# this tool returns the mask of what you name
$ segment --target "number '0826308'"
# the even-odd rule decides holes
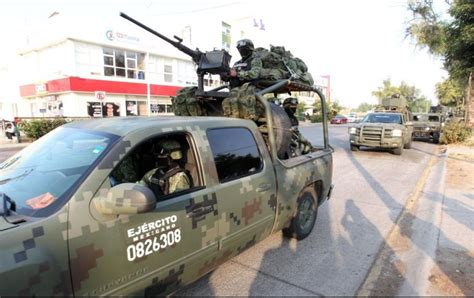
[[[141,258],[145,256],[149,255],[167,247],[180,242],[181,240],[181,232],[180,228],[175,230],[169,231],[148,239],[131,244],[127,248],[127,257],[128,261],[133,261],[138,258]]]

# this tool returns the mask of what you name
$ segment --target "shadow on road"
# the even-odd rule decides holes
[[[474,264],[472,258],[467,252],[466,248],[452,241],[436,226],[414,215],[402,205],[395,200],[385,189],[364,167],[357,159],[354,155],[348,154],[350,160],[364,178],[372,187],[380,199],[390,211],[390,218],[394,224],[394,230],[399,231],[398,237],[391,243],[384,241],[383,248],[381,251],[382,265],[381,271],[373,283],[372,291],[368,295],[398,295],[398,289],[394,287],[383,293],[378,291],[392,284],[392,278],[396,278],[397,271],[399,280],[396,285],[400,286],[404,283],[405,291],[415,294],[422,295],[426,293],[418,293],[413,291],[413,286],[410,285],[410,281],[405,280],[404,273],[406,266],[411,264],[403,264],[397,257],[397,251],[404,251],[409,250],[411,245],[415,245],[419,250],[423,251],[425,257],[431,258],[436,263],[441,271],[441,275],[447,280],[446,282],[456,287],[453,292],[446,294],[457,295],[474,295],[474,286],[468,279],[474,277],[474,265],[465,268],[470,272],[464,272],[464,274],[453,274],[452,263],[438,262],[431,252],[425,251],[426,243],[421,242],[424,240],[417,237],[412,237],[414,223],[416,222],[417,229],[424,231],[430,231],[435,233],[446,240],[447,246],[455,250],[460,260],[471,260],[470,264]],[[442,194],[437,194],[437,196],[442,198]],[[430,276],[430,282],[434,282]],[[437,255],[443,252],[438,251]],[[404,240],[409,242],[404,244]],[[459,273],[455,269],[454,273]],[[363,284],[362,287],[367,286]]]

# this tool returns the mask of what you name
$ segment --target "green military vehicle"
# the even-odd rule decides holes
[[[404,149],[411,149],[413,125],[411,121],[412,116],[406,105],[406,101],[398,95],[395,95],[390,98],[383,99],[381,105],[377,106],[374,112],[368,113],[360,123],[352,125],[349,129],[350,141],[350,147],[352,151],[359,151],[361,146],[377,148],[390,148],[395,155],[401,155]]]
[[[439,113],[415,113],[413,116],[413,138],[426,138],[430,139],[434,143],[438,144],[442,133],[442,129],[444,125],[445,119],[443,114]]]
[[[323,146],[313,146],[307,154],[291,157],[282,154],[282,143],[279,125],[289,122],[275,105],[264,99],[263,94],[300,90],[313,91],[320,95],[324,118],[326,114],[324,97],[318,89],[288,80],[282,80],[258,91],[256,97],[264,112],[261,121],[222,117],[135,117],[87,120],[67,124],[41,138],[0,165],[0,296],[65,296],[128,295],[151,296],[170,293],[179,286],[189,284],[231,258],[281,229],[285,235],[303,239],[311,233],[316,219],[318,206],[330,198],[332,190],[332,149],[328,143],[327,121],[323,121]],[[173,165],[164,176],[149,175],[150,171],[157,173]],[[201,93],[205,99],[214,93]]]

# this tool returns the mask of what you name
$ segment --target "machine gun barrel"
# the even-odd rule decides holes
[[[175,36],[173,37],[179,41],[176,41],[172,40],[156,31],[136,20],[122,12],[120,12],[120,16],[124,18],[142,28],[171,44],[178,49],[191,57],[193,61],[197,64],[199,64],[201,57],[203,53],[198,50],[193,50],[189,48],[182,44],[181,45],[182,39],[179,38]]]

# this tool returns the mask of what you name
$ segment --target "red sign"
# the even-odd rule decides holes
[[[106,96],[106,92],[104,91],[95,91],[95,97],[96,99],[101,101],[105,100]]]

